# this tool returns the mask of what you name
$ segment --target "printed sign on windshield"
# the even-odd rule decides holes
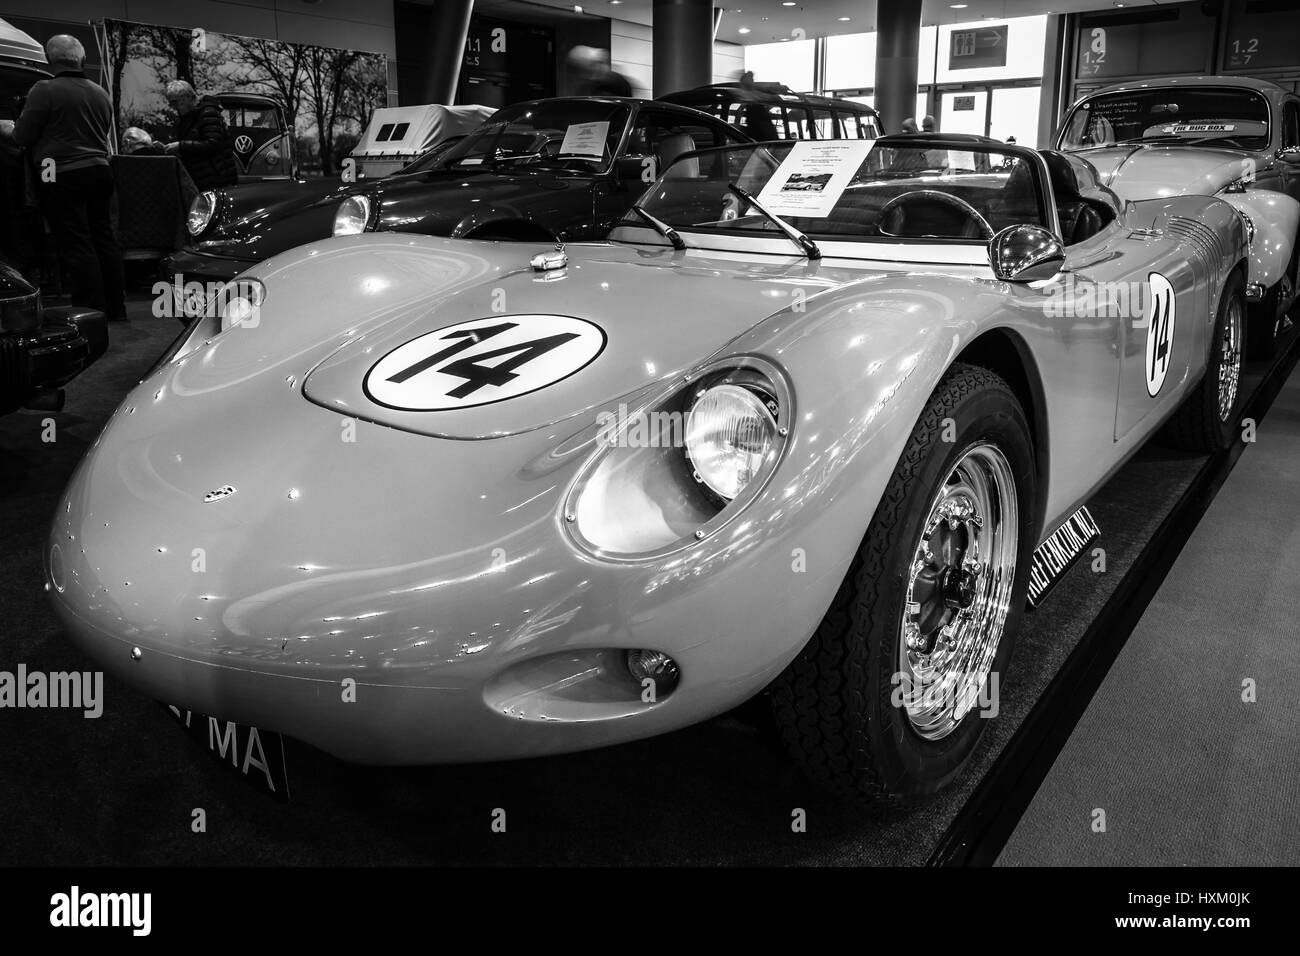
[[[872,140],[795,141],[786,157],[756,198],[776,216],[826,218],[835,206],[854,175],[862,165],[874,144]]]

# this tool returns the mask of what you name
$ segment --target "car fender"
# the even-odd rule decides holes
[[[807,298],[803,315],[786,308],[740,336],[709,361],[731,354],[756,354],[780,365],[789,377],[794,407],[791,439],[782,464],[757,507],[779,506],[781,521],[792,529],[788,539],[815,549],[826,575],[815,602],[824,608],[847,570],[906,445],[934,389],[965,348],[985,332],[1006,326],[1010,301],[1003,283],[934,275],[919,283],[916,276],[876,277]]]
[[[1300,203],[1284,193],[1254,189],[1241,193],[1227,193],[1220,197],[1249,218],[1254,227],[1254,234],[1248,248],[1248,283],[1260,286],[1261,295],[1282,280],[1290,265],[1300,223]]]

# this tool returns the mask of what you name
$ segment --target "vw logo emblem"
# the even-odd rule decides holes
[[[240,134],[235,141],[235,149],[241,153],[247,153],[252,150],[253,144],[251,137],[245,134]]]

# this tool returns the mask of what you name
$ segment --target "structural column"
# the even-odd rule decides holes
[[[659,96],[711,83],[714,19],[712,0],[654,0],[652,32],[653,94]]]
[[[421,85],[419,103],[449,105],[454,102],[473,8],[473,0],[433,0],[425,49],[425,65]]]
[[[919,46],[922,12],[922,0],[882,0],[877,6],[877,46],[875,84],[875,107],[881,115],[885,132],[900,132],[902,122],[915,113],[919,66]]]

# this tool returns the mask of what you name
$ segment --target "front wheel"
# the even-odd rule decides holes
[[[1028,426],[1016,397],[1001,378],[982,368],[957,364],[941,381],[914,429],[833,604],[807,646],[774,683],[771,704],[787,750],[812,779],[840,795],[894,802],[933,793],[952,780],[972,753],[987,717],[996,714],[998,690],[1026,597],[1035,505],[1034,459]]]

